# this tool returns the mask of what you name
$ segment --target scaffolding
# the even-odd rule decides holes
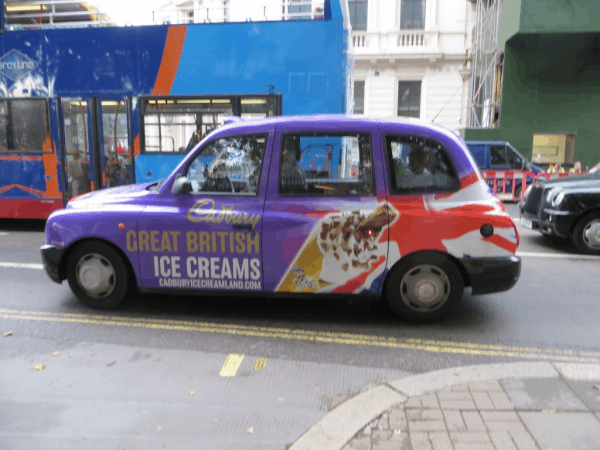
[[[470,0],[476,4],[476,22],[473,32],[473,45],[470,53],[471,65],[471,92],[469,104],[469,128],[494,128],[498,126],[501,95],[502,73],[503,59],[499,49],[499,28],[501,5],[501,0]]]

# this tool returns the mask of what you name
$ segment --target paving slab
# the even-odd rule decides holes
[[[514,407],[519,410],[525,409],[534,410],[554,409],[559,410],[586,411],[588,410],[587,406],[581,401],[565,381],[559,379],[543,378],[529,378],[527,379],[519,378],[501,380],[501,384]]]
[[[556,413],[552,414],[540,412],[520,412],[519,415],[538,444],[545,450],[549,449],[556,450],[598,450],[600,443],[600,422],[597,417],[590,413],[573,412],[571,413]]]
[[[566,380],[569,386],[587,406],[591,411],[600,412],[600,389],[594,388],[594,386],[600,387],[600,379],[596,380],[584,381],[578,381]]]

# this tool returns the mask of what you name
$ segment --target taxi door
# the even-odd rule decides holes
[[[140,258],[141,283],[145,289],[180,289],[199,291],[213,290],[232,291],[263,291],[262,253],[263,245],[261,233],[263,225],[263,212],[269,164],[268,155],[272,145],[274,126],[267,126],[237,129],[234,135],[218,135],[195,152],[186,165],[180,169],[190,183],[190,192],[181,193],[164,192],[152,199],[141,215],[136,243]]]
[[[268,244],[264,246],[263,261],[265,290],[275,292],[300,293],[380,293],[388,248],[388,226],[394,215],[387,206],[379,138],[376,125],[343,122],[337,119],[329,124],[325,121],[286,122],[278,124],[274,143],[264,215],[263,234]]]

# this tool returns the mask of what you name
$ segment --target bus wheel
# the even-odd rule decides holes
[[[391,271],[386,282],[386,297],[393,311],[404,320],[416,322],[428,322],[436,320],[445,315],[458,305],[463,296],[464,290],[464,281],[461,273],[452,261],[443,254],[425,253],[411,255],[400,261]]]
[[[100,309],[108,309],[116,307],[127,296],[131,282],[128,269],[119,254],[108,245],[101,242],[84,242],[77,246],[68,257],[66,270],[69,286],[78,299],[90,307]]]

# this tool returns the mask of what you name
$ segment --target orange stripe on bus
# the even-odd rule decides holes
[[[170,26],[168,30],[167,36],[161,62],[155,83],[152,91],[152,95],[169,95],[178,67],[186,35],[187,26]]]

